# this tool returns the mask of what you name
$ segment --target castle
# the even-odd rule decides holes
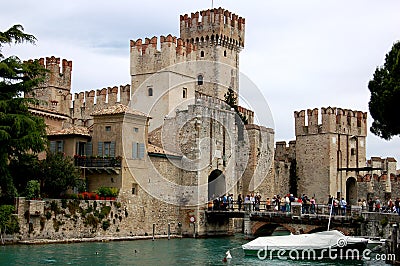
[[[222,228],[206,222],[205,211],[209,201],[224,194],[242,195],[254,190],[265,195],[271,193],[269,183],[270,167],[273,161],[274,145],[274,133],[272,129],[253,124],[254,112],[242,107],[236,108],[249,123],[245,125],[234,109],[225,103],[225,94],[230,90],[239,96],[239,53],[244,48],[245,19],[220,8],[180,16],[180,38],[169,35],[130,41],[130,63],[131,85],[82,92],[71,95],[71,80],[72,62],[53,57],[38,60],[49,72],[45,82],[29,96],[40,100],[38,105],[31,107],[31,112],[46,119],[51,152],[63,152],[67,155],[75,157],[75,162],[87,184],[88,192],[102,186],[119,188],[118,200],[125,206],[125,210],[135,216],[127,225],[118,227],[120,234],[132,233],[142,235],[151,231],[154,222],[158,228],[165,228],[170,223],[173,231],[181,230],[182,234],[191,234],[194,225],[197,235],[216,234],[232,230],[232,224],[227,224]]]
[[[249,121],[245,125],[234,109],[225,103],[225,94],[230,90],[239,96],[239,55],[245,44],[245,19],[222,8],[217,8],[180,16],[180,37],[168,35],[130,41],[130,66],[131,84],[71,94],[72,62],[54,57],[38,60],[49,72],[45,82],[29,96],[40,100],[38,105],[30,107],[32,113],[44,118],[48,126],[49,150],[53,152],[62,152],[75,158],[75,165],[80,169],[82,177],[86,181],[88,191],[93,191],[102,186],[119,188],[118,200],[126,213],[134,214],[126,221],[120,218],[120,223],[112,233],[118,235],[143,235],[155,230],[158,234],[171,225],[171,231],[189,235],[207,235],[224,234],[234,229],[234,223],[215,224],[207,220],[205,212],[209,201],[224,194],[245,195],[251,192],[259,193],[265,197],[289,192],[290,169],[295,169],[299,193],[314,195],[322,201],[328,196],[342,193],[353,201],[363,193],[359,184],[367,180],[359,177],[378,174],[365,168],[366,113],[332,108],[322,108],[322,123],[318,124],[318,109],[305,111],[295,112],[296,141],[291,141],[288,148],[285,142],[278,142],[274,149],[274,130],[254,123],[254,112],[239,106],[237,111]],[[395,162],[387,158],[387,175],[396,169]],[[390,192],[390,178],[386,178],[385,192]],[[381,161],[373,159],[371,163],[373,170]],[[371,187],[364,186],[365,191],[371,192]],[[379,183],[384,177],[375,178]]]

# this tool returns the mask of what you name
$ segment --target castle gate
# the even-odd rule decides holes
[[[217,169],[214,169],[210,174],[208,178],[208,199],[211,200],[215,199],[217,197],[222,196],[225,192],[226,194],[226,188],[225,177],[221,170]]]
[[[349,177],[346,181],[346,197],[347,205],[357,205],[357,186],[356,179],[353,177]]]

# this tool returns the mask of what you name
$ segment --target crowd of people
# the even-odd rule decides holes
[[[232,194],[225,194],[221,196],[209,201],[208,208],[210,210],[223,210],[225,211],[237,209],[239,211],[259,211],[262,209],[268,211],[273,211],[290,212],[292,202],[299,202],[302,206],[302,213],[309,213],[313,214],[316,210],[316,201],[314,197],[309,198],[307,195],[303,194],[303,196],[297,198],[292,195],[294,194],[288,194],[284,196],[275,195],[271,198],[267,197],[264,201],[261,201],[262,197],[261,197],[260,193],[250,193],[245,196],[239,194],[235,202]]]
[[[260,193],[250,193],[245,196],[239,194],[235,200],[233,194],[226,194],[211,200],[208,205],[208,210],[216,210],[231,211],[235,210],[242,211],[258,211],[262,210],[271,211],[277,211],[290,213],[294,202],[301,206],[301,214],[315,214],[317,209],[317,203],[315,197],[310,197],[305,194],[297,197],[289,193],[283,196],[275,195],[271,198],[268,197],[262,200]],[[398,197],[394,200],[390,199],[386,202],[381,201],[379,197],[366,199],[358,199],[357,206],[364,211],[375,212],[396,213],[400,215],[400,198]],[[326,206],[332,215],[346,215],[349,206],[344,198],[336,198],[330,195],[329,195],[327,203],[321,203]]]
[[[386,202],[387,201],[383,201],[378,197],[373,198],[375,199],[369,198],[367,202],[365,199],[359,199],[357,203],[358,206],[362,208],[362,210],[373,212],[396,213],[400,215],[400,198],[398,197],[394,200],[390,199]]]

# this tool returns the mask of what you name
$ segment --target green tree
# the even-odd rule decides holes
[[[40,162],[40,174],[41,192],[45,194],[50,197],[57,198],[64,192],[69,189],[71,189],[78,185],[78,180],[80,176],[79,172],[74,166],[72,158],[64,156],[62,153],[52,153],[48,152],[46,158]]]
[[[4,234],[5,233],[9,234],[18,233],[20,229],[19,226],[18,220],[16,216],[13,216],[14,211],[14,206],[10,205],[1,205],[0,208],[0,234]]]
[[[2,52],[3,45],[19,44],[24,42],[35,43],[36,39],[33,35],[24,33],[24,28],[20,25],[15,25],[9,29],[0,33],[0,186],[2,195],[0,197],[4,201],[11,202],[17,194],[9,169],[9,162],[12,160],[17,160],[23,155],[29,153],[37,153],[44,150],[45,144],[45,124],[43,119],[33,116],[28,109],[28,105],[34,101],[32,99],[22,98],[23,94],[31,92],[39,84],[44,81],[46,70],[36,61],[23,62],[16,56],[5,57]]]
[[[393,137],[400,134],[400,111],[397,105],[400,101],[400,43],[398,40],[392,47],[390,52],[385,57],[385,62],[383,66],[377,67],[373,76],[373,79],[369,81],[368,87],[371,93],[369,105],[370,114],[374,120],[370,129],[372,133],[384,139],[389,140]]]
[[[36,199],[40,197],[40,185],[38,181],[36,180],[31,180],[29,181],[28,181],[26,186],[25,193],[25,197],[29,199]]]
[[[230,88],[228,88],[228,90],[226,94],[224,95],[225,99],[225,101],[230,107],[234,109],[237,114],[245,125],[248,124],[248,120],[246,116],[239,112],[238,104],[237,99],[236,93]]]

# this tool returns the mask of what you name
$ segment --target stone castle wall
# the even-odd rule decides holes
[[[168,226],[168,222],[170,225],[171,234],[178,234],[177,212],[156,203],[153,209],[149,208],[144,210],[140,203],[136,203],[136,205],[128,206],[118,201],[98,200],[60,200],[38,201],[27,201],[23,198],[19,198],[17,204],[17,213],[21,230],[20,231],[20,240],[47,239],[55,239],[59,240],[75,238],[86,238],[100,236],[122,237],[125,236],[152,235],[153,223],[155,223],[155,234],[160,235],[167,234]]]

